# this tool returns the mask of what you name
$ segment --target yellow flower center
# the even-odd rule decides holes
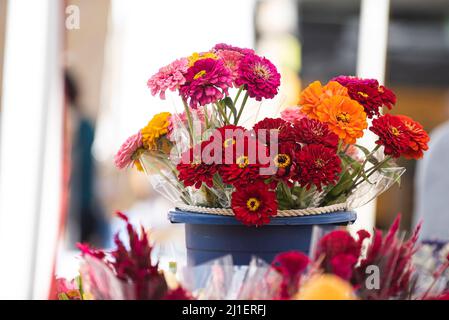
[[[203,70],[199,71],[199,72],[195,74],[194,78],[195,80],[202,77],[206,74],[206,71],[204,70]]]
[[[391,128],[391,133],[395,136],[399,136],[400,134],[399,128],[398,130],[396,127],[391,127],[390,130]]]
[[[357,94],[365,98],[366,98],[370,96],[368,94],[361,91],[357,92]]]
[[[236,163],[237,161],[237,163],[239,167],[239,168],[243,169],[247,167],[249,163],[249,160],[247,156],[243,156],[243,155],[239,157],[238,156]]]
[[[325,163],[325,161],[319,158],[315,160],[315,165],[317,168],[321,168],[324,167]]]
[[[340,122],[347,123],[349,123],[351,119],[351,117],[348,113],[344,112],[339,113],[336,117],[336,120]]]
[[[230,138],[226,139],[223,143],[223,146],[226,148],[230,146],[235,144],[236,142],[234,138]]]
[[[255,211],[259,208],[261,204],[259,200],[256,198],[252,197],[248,199],[246,203],[247,207],[249,210],[254,212]]]
[[[270,76],[270,72],[267,68],[267,67],[261,64],[256,64],[253,70],[256,75],[263,79],[267,80]]]
[[[198,53],[196,52],[189,57],[188,58],[188,63],[189,67],[190,67],[194,65],[196,61],[204,59],[210,58],[215,60],[219,58],[215,54],[211,52]]]
[[[291,159],[289,155],[285,154],[278,154],[274,159],[274,164],[279,168],[284,168],[288,167],[291,163]]]

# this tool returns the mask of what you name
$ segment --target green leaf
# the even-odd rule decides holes
[[[223,101],[225,106],[231,109],[232,115],[233,113],[234,118],[237,117],[237,110],[231,98],[229,97],[227,97],[222,100]]]

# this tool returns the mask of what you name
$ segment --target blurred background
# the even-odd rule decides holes
[[[254,47],[256,51],[274,61],[282,73],[281,93],[265,112],[270,115],[296,103],[301,89],[315,79],[326,82],[332,77],[343,74],[378,78],[397,93],[398,103],[393,112],[408,115],[421,123],[429,132],[449,119],[449,0],[178,0],[151,1],[97,0],[0,0],[0,248],[8,262],[0,258],[0,274],[20,273],[20,282],[15,278],[7,279],[11,288],[5,298],[47,298],[53,274],[71,277],[76,271],[76,242],[89,242],[102,247],[111,246],[113,234],[123,226],[114,216],[115,209],[128,213],[134,223],[140,222],[155,229],[155,235],[161,244],[157,254],[164,258],[164,264],[174,261],[183,262],[183,227],[169,225],[166,215],[172,204],[159,196],[145,176],[132,170],[118,171],[113,164],[114,154],[127,137],[145,125],[154,114],[164,110],[175,112],[182,107],[169,99],[165,101],[152,97],[146,86],[147,79],[161,67],[179,57],[210,49],[216,43],[227,43],[242,47]],[[387,228],[398,212],[403,213],[403,229],[410,230],[415,210],[415,161],[400,161],[407,170],[400,186],[395,186],[373,203],[359,212],[359,227]],[[12,261],[21,261],[19,268]]]

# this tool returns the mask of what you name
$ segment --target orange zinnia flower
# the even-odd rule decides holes
[[[399,115],[397,116],[407,128],[410,136],[409,146],[407,151],[403,153],[403,156],[408,159],[419,159],[423,157],[423,151],[428,150],[428,143],[430,139],[427,133],[424,129],[421,124],[404,115]]]
[[[328,124],[329,128],[335,133],[347,144],[354,144],[357,138],[363,137],[363,130],[367,128],[366,114],[362,105],[348,97],[342,96],[332,96],[322,101],[322,102],[317,108],[316,112],[319,120]]]
[[[316,119],[318,118],[316,110],[319,105],[326,99],[333,96],[345,96],[349,98],[347,88],[335,81],[331,81],[323,87],[320,81],[315,81],[309,85],[306,89],[304,89],[300,96],[299,104],[302,108],[301,109],[302,112],[307,115],[311,118]]]

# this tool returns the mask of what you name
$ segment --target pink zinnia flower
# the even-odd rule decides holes
[[[188,69],[185,77],[186,81],[185,84],[180,87],[180,95],[188,102],[191,108],[195,109],[199,106],[203,106],[218,101],[228,94],[228,88],[232,86],[232,77],[230,71],[225,66],[222,61],[209,58],[197,60],[193,66]]]
[[[244,55],[241,53],[237,51],[229,50],[222,50],[217,52],[217,54],[224,64],[229,70],[231,74],[232,78],[233,82],[234,81],[238,78],[239,74],[238,70],[239,68],[240,61],[241,61]]]
[[[115,156],[114,160],[117,168],[123,169],[133,164],[135,160],[135,155],[138,150],[143,147],[142,136],[140,132],[130,137],[124,142]]]
[[[296,124],[302,119],[306,117],[306,115],[305,114],[301,112],[301,108],[297,106],[292,106],[294,107],[289,107],[282,111],[281,114],[281,118],[286,121],[291,123]]]
[[[255,54],[255,52],[253,49],[236,47],[234,46],[222,43],[218,43],[220,44],[216,44],[211,51],[218,52],[222,50],[235,51],[240,53],[244,55],[249,54]]]
[[[165,91],[167,90],[174,91],[184,84],[186,80],[184,76],[187,71],[188,67],[188,61],[185,57],[174,61],[170,64],[159,69],[159,71],[149,79],[147,84],[150,89],[153,96],[159,93],[161,99],[165,99]]]
[[[276,67],[267,59],[253,54],[247,54],[242,60],[239,66],[239,77],[235,81],[238,86],[244,85],[250,97],[254,98],[260,102],[262,98],[271,99],[278,93],[278,89],[280,85],[280,75],[277,71]]]

